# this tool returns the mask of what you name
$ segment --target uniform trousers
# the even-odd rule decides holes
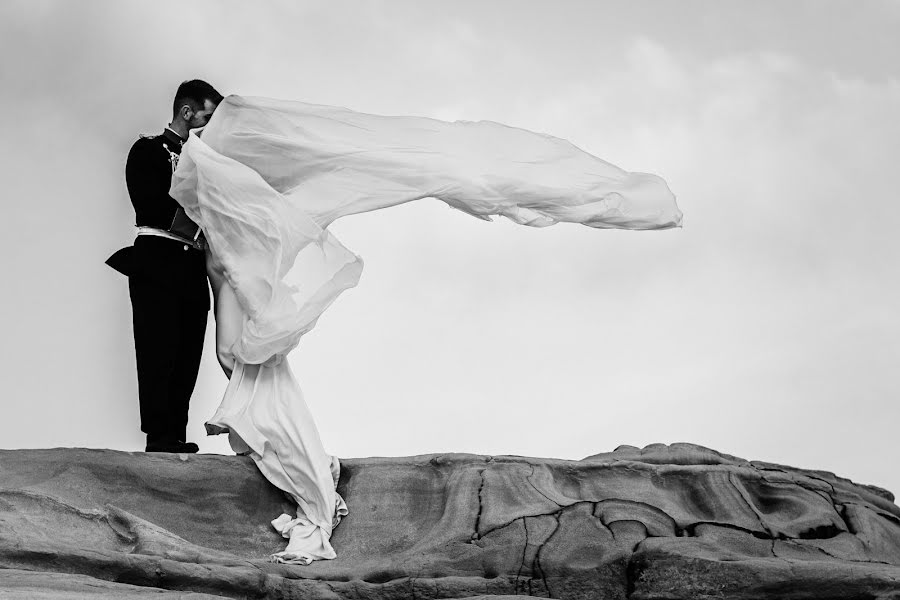
[[[139,236],[134,245],[134,266],[128,280],[132,307],[140,408],[141,430],[148,435],[148,439],[185,441],[189,404],[198,374],[209,309],[209,296],[204,253],[173,240],[152,236]]]

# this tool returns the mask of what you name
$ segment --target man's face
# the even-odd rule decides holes
[[[208,99],[205,99],[203,108],[197,112],[193,112],[192,115],[188,121],[188,125],[189,129],[193,129],[203,127],[206,125],[217,107],[218,106]]]

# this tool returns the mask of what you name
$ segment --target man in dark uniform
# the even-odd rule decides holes
[[[106,262],[128,276],[132,306],[140,407],[141,429],[147,436],[146,452],[198,452],[198,445],[185,441],[189,401],[196,383],[210,304],[204,253],[205,242],[199,227],[188,218],[178,203],[169,196],[171,177],[190,129],[205,126],[223,96],[205,81],[194,80],[181,83],[175,95],[172,121],[160,135],[140,137],[131,148],[126,165],[126,184],[135,211],[138,234],[133,246],[119,251]]]

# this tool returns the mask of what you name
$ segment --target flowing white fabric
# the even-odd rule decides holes
[[[326,229],[336,218],[432,197],[481,219],[500,214],[522,225],[541,227],[564,221],[600,228],[663,229],[680,226],[681,214],[665,182],[655,175],[626,172],[557,138],[490,122],[445,122],[428,118],[375,116],[334,107],[231,95],[222,102],[200,136],[192,132],[173,176],[171,194],[203,230],[232,297],[237,331],[225,350],[237,364],[221,407],[209,424],[214,431],[230,431],[237,451],[247,446],[265,476],[298,500],[298,523],[284,515],[274,525],[294,542],[294,532],[301,528],[294,554],[326,559],[334,553],[327,541],[344,503],[333,489],[332,458],[325,453],[299,388],[283,359],[341,292],[357,284],[363,263]]]
[[[330,542],[331,531],[348,511],[345,502],[335,491],[339,478],[340,468],[337,458],[327,454],[301,390],[286,361],[272,366],[249,364],[236,361],[224,398],[216,412],[206,425],[210,434],[228,432],[232,448],[239,454],[249,454],[269,481],[289,494],[299,507],[295,517],[283,514],[271,523],[289,542],[286,550],[271,555],[274,561],[295,564],[308,564],[313,560],[330,559],[336,556]],[[230,285],[220,285],[216,298],[217,345],[227,347],[234,342],[243,322],[243,311]]]

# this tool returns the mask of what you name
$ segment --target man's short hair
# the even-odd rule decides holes
[[[186,104],[190,106],[195,112],[203,109],[205,100],[209,100],[214,104],[218,104],[223,100],[223,96],[214,88],[208,83],[198,79],[181,82],[177,90],[173,104],[173,116],[177,114],[181,108]]]

